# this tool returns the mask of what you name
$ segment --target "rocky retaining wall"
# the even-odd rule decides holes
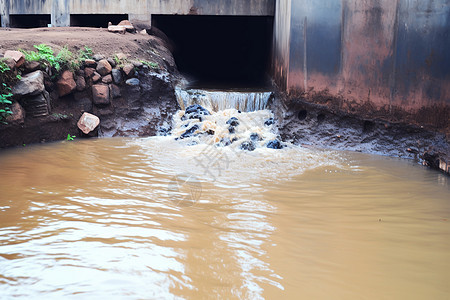
[[[6,119],[7,124],[0,125],[0,148],[25,145],[30,143],[45,142],[64,139],[69,135],[78,137],[89,136],[143,136],[156,135],[158,131],[165,132],[169,129],[171,117],[178,107],[172,82],[173,76],[166,70],[155,64],[131,58],[122,53],[117,53],[114,58],[97,55],[84,61],[79,69],[74,71],[66,70],[56,76],[52,68],[43,68],[41,64],[36,62],[24,62],[20,52],[16,52],[16,59],[7,59],[14,73],[20,68],[22,74],[21,79],[11,88],[15,98],[11,108],[13,114]],[[93,119],[80,119],[84,112],[99,118],[100,124],[91,128],[94,123],[82,124]]]

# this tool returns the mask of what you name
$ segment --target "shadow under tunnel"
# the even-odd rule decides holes
[[[174,50],[173,54],[179,71],[194,81],[195,87],[208,88],[262,88],[269,85],[269,72],[273,27],[273,17],[249,16],[230,16],[152,15],[152,25],[164,32],[172,42]]]

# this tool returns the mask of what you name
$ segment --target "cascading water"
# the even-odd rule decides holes
[[[241,91],[219,91],[213,90],[191,89],[186,90],[181,88],[176,88],[175,93],[176,91],[177,100],[182,110],[184,110],[191,105],[198,104],[206,108],[211,111],[217,112],[223,110],[233,108],[245,112],[267,109],[266,108],[272,96],[272,92],[268,91],[253,91],[249,92]]]
[[[187,145],[206,144],[222,147],[252,151],[258,148],[265,147],[275,149],[280,149],[284,147],[283,143],[278,139],[276,127],[273,122],[273,113],[266,108],[272,96],[272,92],[215,91],[194,89],[189,91],[177,88],[176,93],[181,110],[174,115],[172,135],[176,136],[176,140],[183,140]]]

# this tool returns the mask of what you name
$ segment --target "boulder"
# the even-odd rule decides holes
[[[82,91],[86,89],[86,81],[84,77],[80,76],[79,76],[76,81],[76,87],[77,91]]]
[[[101,75],[99,73],[95,72],[94,71],[92,78],[92,79],[94,83],[98,82],[101,78]]]
[[[117,25],[120,26],[124,27],[127,31],[132,32],[136,31],[135,30],[134,26],[133,26],[129,20],[123,20]]]
[[[110,73],[109,75],[107,75],[102,78],[102,82],[107,84],[112,83],[113,79],[112,81],[112,77]]]
[[[99,54],[95,54],[91,57],[96,61],[99,61],[105,58],[103,55]]]
[[[10,124],[23,124],[25,119],[25,111],[21,105],[17,102],[14,102],[11,106],[10,104],[10,109],[12,112],[12,114],[7,116],[6,118],[6,122]]]
[[[25,63],[25,57],[23,53],[19,51],[13,51],[9,50],[5,52],[4,57],[6,58],[10,58],[14,59],[15,63],[15,67],[19,67]]]
[[[44,90],[44,92],[36,96],[24,99],[23,104],[23,106],[27,114],[27,116],[30,116],[35,118],[44,117],[49,115],[51,110],[50,103],[50,97],[48,92]]]
[[[96,70],[100,75],[104,76],[110,74],[112,70],[112,68],[110,64],[106,59],[103,59],[98,62]]]
[[[132,77],[134,74],[134,65],[132,64],[127,64],[123,67],[123,71],[127,77]]]
[[[112,66],[110,67],[114,67],[112,68],[116,67],[116,63],[114,59],[109,57],[110,58],[107,58],[108,63]]]
[[[74,74],[70,71],[67,70],[62,73],[61,77],[57,82],[57,87],[59,96],[62,97],[67,95],[73,92],[77,87],[77,85],[74,79],[73,75]]]
[[[96,61],[93,59],[85,59],[85,65],[89,67],[95,67],[96,65]]]
[[[130,78],[132,79],[128,79],[125,83],[130,86],[139,86],[140,84],[140,83],[139,79],[135,78]]]
[[[5,63],[7,66],[8,67],[12,70],[15,68],[16,64],[15,60],[13,58],[9,57],[10,58],[2,58],[1,61]]]
[[[92,114],[85,112],[84,112],[77,123],[78,128],[85,134],[87,135],[94,131],[98,126],[100,122],[100,119],[96,116]]]
[[[92,86],[92,91],[93,101],[95,105],[100,106],[105,106],[110,104],[110,94],[108,85],[102,84],[96,84]]]
[[[40,63],[37,61],[26,61],[24,64],[24,68],[26,73],[34,72],[40,68]]]
[[[40,70],[33,72],[26,75],[22,76],[21,80],[12,88],[12,93],[17,96],[36,95],[40,94],[45,90],[44,81],[44,76],[43,71]]]
[[[122,75],[121,71],[117,69],[113,69],[112,72],[112,77],[114,81],[114,83],[119,84],[122,82]]]
[[[95,69],[93,68],[87,67],[89,68],[85,68],[84,73],[85,71],[85,76],[86,78],[90,78],[94,75],[95,71]]]

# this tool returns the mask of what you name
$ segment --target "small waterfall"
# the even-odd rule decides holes
[[[177,100],[182,110],[185,110],[189,105],[198,104],[208,109],[208,110],[216,112],[228,109],[235,109],[244,112],[249,112],[266,109],[269,101],[272,95],[272,92],[262,91],[258,92],[228,91],[216,91],[212,90],[190,89],[186,90],[179,88],[175,88]]]

